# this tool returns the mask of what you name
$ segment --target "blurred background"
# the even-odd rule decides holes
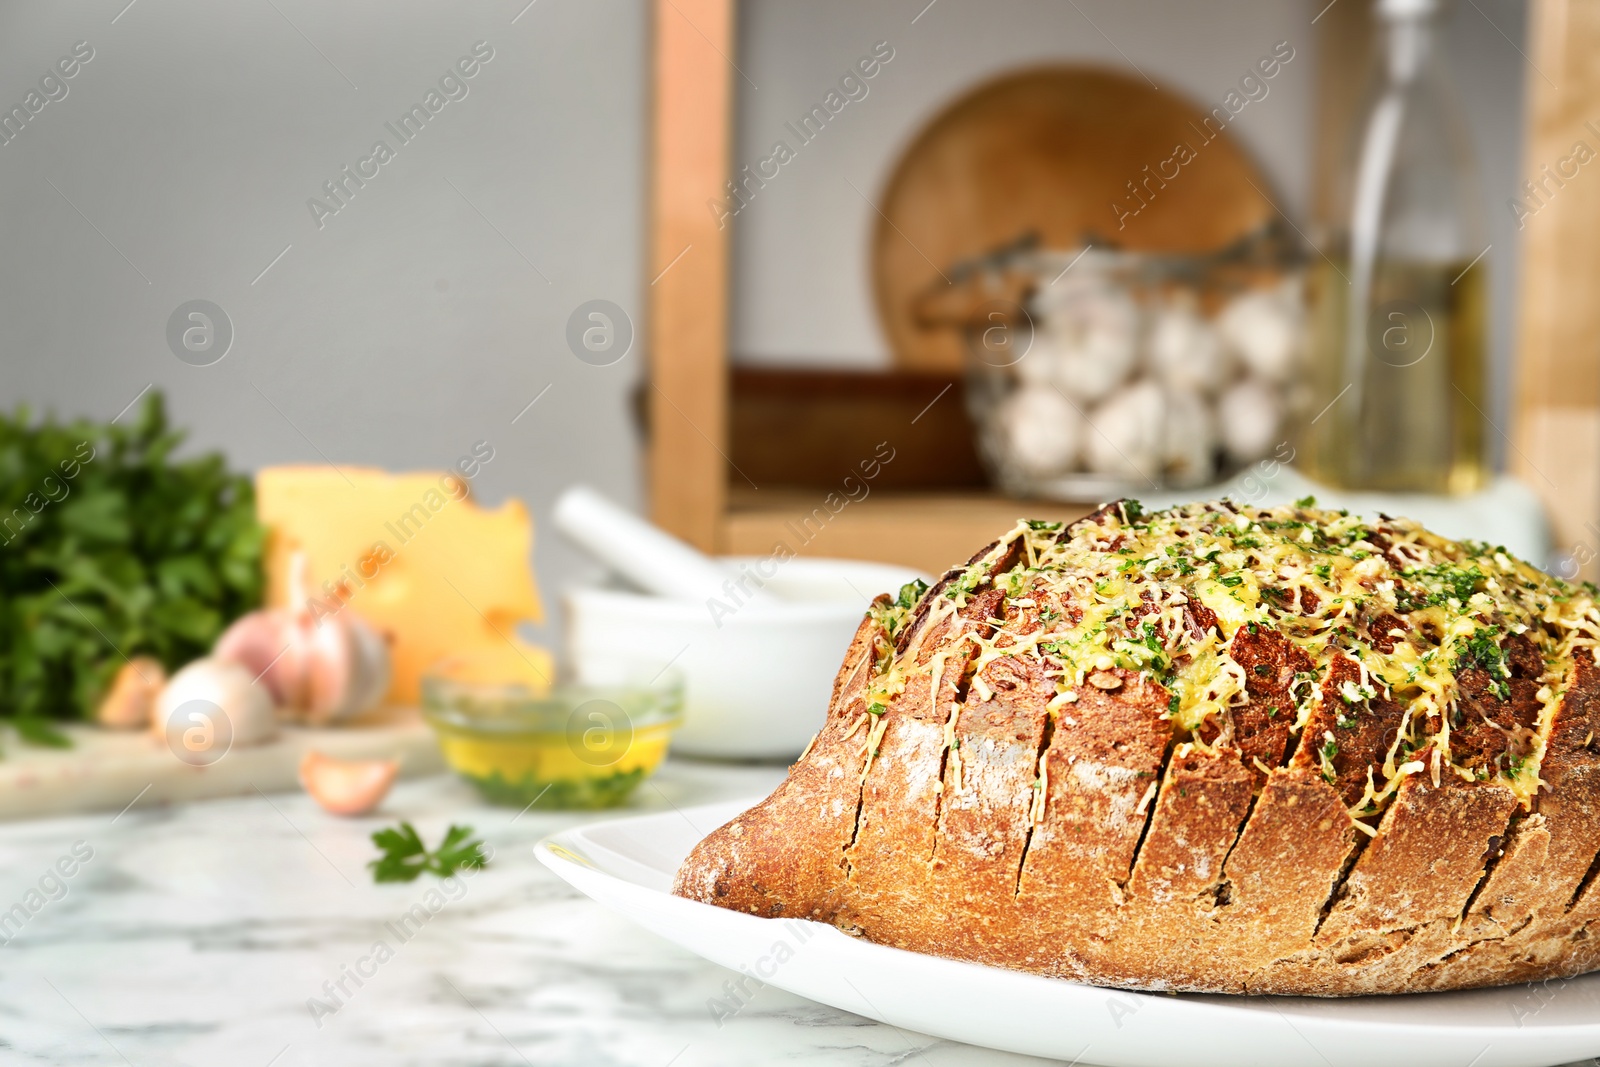
[[[0,301],[11,339],[0,400],[107,421],[153,383],[194,450],[220,449],[237,468],[326,461],[401,470],[442,466],[481,439],[497,452],[473,490],[486,504],[517,495],[543,521],[559,488],[583,480],[633,505],[646,501],[641,431],[629,399],[647,372],[650,282],[664,266],[649,257],[652,60],[649,10],[638,3],[303,5],[283,0],[240,8],[144,0],[131,6],[15,3],[0,11],[0,61],[12,74],[9,107],[80,40],[95,56],[0,154],[13,209],[0,218]],[[874,206],[914,137],[954,101],[988,79],[1043,63],[1118,71],[1205,112],[1281,41],[1295,56],[1228,128],[1273,202],[1300,231],[1311,230],[1319,145],[1349,139],[1323,130],[1318,85],[1362,89],[1365,57],[1336,57],[1352,69],[1328,72],[1328,29],[1359,3],[1344,0],[1325,13],[1305,3],[1063,3],[786,5],[755,0],[740,5],[729,67],[693,29],[706,60],[728,74],[729,174],[757,159],[882,40],[894,57],[855,100],[717,235],[727,238],[726,352],[733,367],[886,370],[896,362],[873,298]],[[1448,13],[1442,38],[1470,133],[1489,233],[1489,417],[1508,426],[1520,244],[1508,201],[1523,175],[1527,10],[1513,0],[1480,0]],[[478,40],[495,52],[478,77],[337,214],[316,218],[306,204],[376,139]],[[638,342],[620,362],[600,368],[575,360],[564,336],[570,313],[589,299],[610,299],[632,318]],[[169,315],[193,298],[214,301],[233,323],[233,347],[219,363],[197,368],[175,359],[165,336]],[[586,559],[554,536],[537,538],[538,574],[582,574]],[[1507,449],[1497,433],[1489,445],[1498,463]]]
[[[756,594],[710,580],[803,556],[890,568],[807,579],[849,616],[891,579],[936,574],[1024,516],[1071,520],[1107,499],[1296,501],[1410,514],[1448,535],[1491,540],[1570,579],[1595,572],[1600,440],[1585,223],[1600,204],[1586,179],[1600,136],[1585,110],[1597,75],[1583,15],[1515,0],[1141,3],[685,3],[258,4],[12,4],[0,11],[0,173],[14,209],[0,215],[0,308],[9,327],[0,570],[11,605],[0,668],[12,713],[30,721],[104,715],[119,671],[143,654],[168,674],[210,651],[272,678],[275,629],[216,643],[251,608],[319,619],[352,604],[395,660],[383,703],[415,706],[436,659],[492,648],[521,662],[486,672],[597,681],[686,669],[690,724],[678,751],[775,758],[799,747],[810,712],[768,746],[695,741],[695,706],[714,702],[755,732],[731,687],[714,701],[707,687],[737,662],[723,620]],[[796,700],[819,704],[845,631],[821,639]],[[650,612],[695,601],[716,639],[688,640]],[[54,455],[81,438],[110,453],[78,481]],[[447,499],[471,494],[415,548],[404,548]],[[557,521],[562,492],[592,490]]]

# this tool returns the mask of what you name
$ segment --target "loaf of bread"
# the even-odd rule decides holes
[[[1025,521],[928,589],[917,583],[874,603],[846,654],[824,727],[773,795],[702,840],[677,872],[676,894],[758,916],[814,919],[883,945],[1098,984],[1158,990],[1343,995],[1461,988],[1569,976],[1600,967],[1600,676],[1595,588],[1556,580],[1494,546],[1443,539],[1402,518],[1373,521],[1309,506],[1258,508],[1218,502],[1145,513],[1126,500],[1070,525]]]

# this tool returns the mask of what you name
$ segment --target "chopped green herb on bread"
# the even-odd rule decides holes
[[[677,894],[760,916],[810,918],[900,948],[1107,985],[1210,992],[1345,995],[1481,986],[1569,975],[1600,968],[1600,752],[1599,612],[1593,587],[1568,585],[1491,546],[1445,540],[1404,519],[1366,520],[1305,502],[1270,509],[1215,502],[1147,512],[1124,500],[1069,526],[1025,521],[929,589],[909,588],[873,604],[844,660],[824,727],[775,794],[701,841],[677,874]]]

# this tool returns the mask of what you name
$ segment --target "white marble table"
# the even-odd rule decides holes
[[[589,816],[487,808],[464,783],[438,776],[399,785],[376,817],[348,821],[325,815],[302,794],[258,795],[165,808],[137,803],[122,816],[79,816],[0,824],[0,938],[13,934],[0,950],[0,1064],[212,1065],[255,1067],[539,1064],[646,1067],[765,1064],[892,1065],[1026,1064],[1039,1062],[906,1033],[767,987],[737,1016],[719,1025],[706,1005],[732,973],[680,950],[582,898],[536,862],[531,847],[539,838]],[[494,849],[494,860],[404,944],[386,930],[438,882],[374,886],[364,865],[375,853],[367,835],[400,818],[409,818],[432,844],[452,821],[472,824]],[[765,793],[783,771],[671,761],[633,804],[645,810]],[[396,949],[359,987],[346,975],[382,936]],[[337,1012],[314,1019],[307,1001],[342,979],[348,992]],[[4,927],[4,913],[18,903],[38,908],[23,924]]]

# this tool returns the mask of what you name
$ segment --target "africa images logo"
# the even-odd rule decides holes
[[[64,55],[37,80],[38,88],[28,90],[21,103],[6,110],[0,110],[0,146],[8,145],[25,130],[29,123],[37,121],[38,117],[50,103],[64,100],[70,92],[69,82],[95,57],[95,50],[85,39],[74,43],[70,55]]]

